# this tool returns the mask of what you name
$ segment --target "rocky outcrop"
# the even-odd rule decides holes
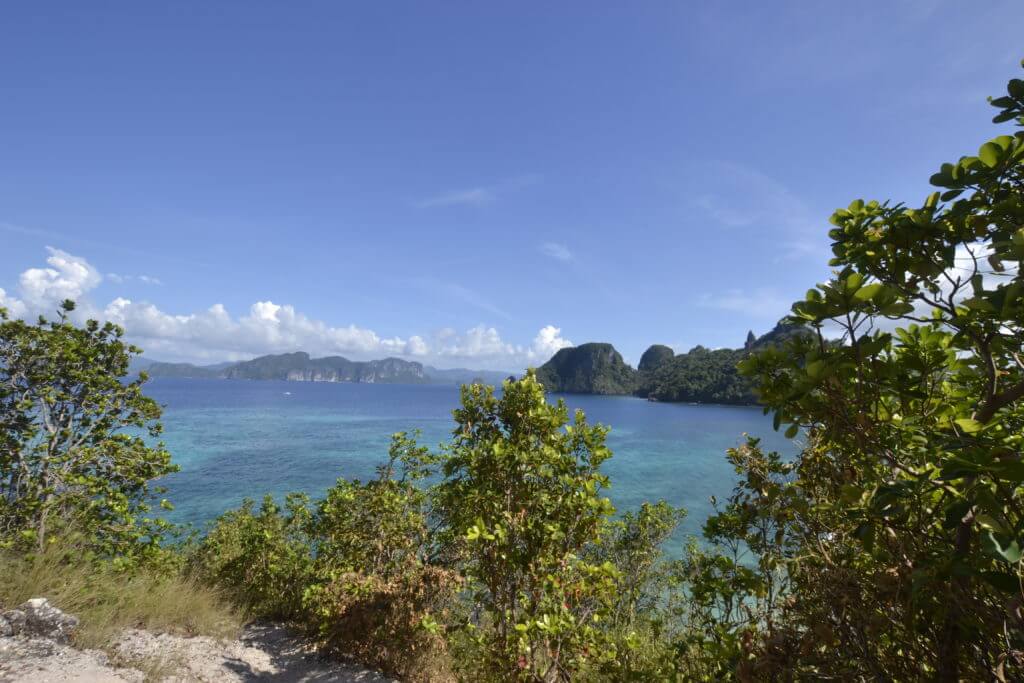
[[[656,372],[672,362],[676,356],[672,348],[664,345],[656,344],[649,347],[641,357],[638,367],[638,374],[635,389],[635,393],[639,396],[654,400],[650,394]]]
[[[664,345],[656,344],[649,347],[641,357],[638,367],[638,372],[652,372],[665,363],[671,361],[675,354],[672,348]]]
[[[51,639],[62,644],[68,642],[72,633],[79,623],[77,618],[66,614],[52,605],[44,598],[33,598],[17,608],[0,613],[0,636],[12,636],[21,635]]]
[[[574,347],[561,349],[546,363],[537,370],[537,378],[548,392],[584,393],[612,395],[631,394],[635,389],[637,371],[625,363],[621,355],[610,343],[589,343]]]

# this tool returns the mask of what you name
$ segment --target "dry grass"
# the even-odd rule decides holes
[[[243,618],[222,595],[190,578],[176,575],[168,577],[145,571],[126,574],[108,567],[67,562],[74,554],[60,548],[32,557],[0,555],[0,606],[12,608],[31,598],[44,597],[64,611],[80,618],[80,625],[73,638],[77,646],[88,648],[109,649],[125,628],[133,628],[190,635],[206,635],[219,638],[237,637]]]

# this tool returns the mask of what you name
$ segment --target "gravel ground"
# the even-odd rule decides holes
[[[175,682],[245,682],[249,681],[315,683],[393,683],[391,679],[363,667],[322,657],[282,626],[256,623],[246,628],[239,640],[219,641],[205,637],[190,638],[135,630],[126,632],[114,649],[114,663],[104,652],[75,649],[48,639],[17,636],[0,638],[0,681],[43,683],[113,683],[164,680]]]

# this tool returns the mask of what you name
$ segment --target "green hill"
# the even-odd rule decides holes
[[[537,370],[537,377],[547,390],[555,392],[602,394],[612,395],[633,393],[636,387],[636,370],[626,364],[619,352],[609,343],[588,343],[579,346],[561,349],[546,363]]]
[[[771,331],[757,338],[749,333],[744,348],[711,350],[699,345],[685,353],[667,359],[662,352],[663,362],[641,374],[637,394],[661,401],[733,404],[747,405],[757,403],[750,381],[740,375],[736,367],[737,363],[748,354],[769,345],[781,344],[793,336],[810,333],[805,328],[780,321]]]

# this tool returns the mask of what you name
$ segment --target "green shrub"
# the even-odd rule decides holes
[[[258,617],[291,619],[301,617],[303,594],[311,578],[313,549],[308,532],[310,517],[307,497],[301,494],[289,494],[283,510],[269,495],[265,497],[259,510],[255,510],[253,501],[247,499],[239,509],[227,512],[218,519],[199,546],[191,560],[196,573],[209,583],[226,591],[250,614]]]
[[[644,502],[638,511],[625,513],[611,523],[609,533],[602,543],[592,549],[596,561],[607,561],[616,567],[618,574],[615,583],[615,599],[602,626],[616,646],[616,658],[586,672],[588,678],[616,681],[668,680],[674,677],[676,669],[674,640],[682,628],[671,598],[679,587],[676,563],[667,560],[663,547],[685,515],[685,511],[660,501],[653,504]]]
[[[307,591],[305,605],[325,644],[332,649],[408,681],[444,681],[453,679],[444,624],[450,619],[460,584],[459,576],[452,571],[427,565],[408,569],[385,578],[379,575],[354,572],[334,574],[327,580],[313,584]]]
[[[432,541],[428,521],[428,494],[419,484],[430,475],[436,458],[404,433],[394,434],[387,461],[379,468],[377,478],[366,483],[340,479],[319,503],[310,526],[316,549],[312,581],[305,592],[304,605],[309,617],[326,644],[408,680],[441,680],[450,677],[442,623],[448,623],[460,580],[453,571],[427,563]]]
[[[569,680],[584,668],[616,656],[615,646],[600,625],[613,606],[618,571],[610,562],[594,563],[583,557],[588,546],[601,540],[614,511],[609,500],[601,495],[609,482],[598,468],[611,455],[605,444],[606,428],[587,424],[581,411],[570,425],[564,401],[552,406],[545,402],[543,388],[530,371],[522,381],[506,381],[499,399],[490,387],[475,385],[462,387],[462,406],[454,411],[456,429],[443,463],[443,478],[436,491],[436,512],[460,572],[466,577],[479,618],[468,625],[481,649],[479,662],[459,662],[481,667],[474,675],[489,675],[504,680]]]

